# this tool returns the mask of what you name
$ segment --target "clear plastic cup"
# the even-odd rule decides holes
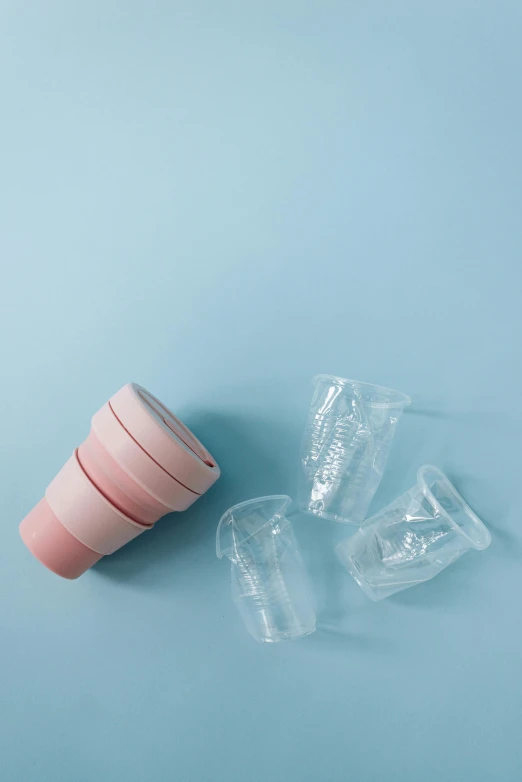
[[[397,425],[403,410],[411,401],[407,395],[391,389],[362,382],[328,375],[319,375],[314,378],[315,389],[309,411],[301,453],[301,467],[299,493],[299,506],[302,511],[329,520],[360,525],[363,521],[382,477]]]
[[[336,551],[341,561],[366,594],[375,601],[385,598],[397,592],[432,578],[470,549],[483,550],[489,546],[492,537],[486,527],[466,503],[443,473],[436,467],[428,465],[419,469],[416,485],[377,514],[366,521],[352,537],[338,544]]]
[[[225,555],[231,560],[232,596],[247,629],[255,640],[261,642],[273,642],[295,639],[313,633],[316,627],[316,617],[306,572],[290,522],[284,515],[292,500],[287,496],[278,495],[259,498],[244,502],[229,509],[220,520],[217,531],[216,551],[219,558]]]

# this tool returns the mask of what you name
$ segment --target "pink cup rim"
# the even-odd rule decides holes
[[[200,442],[163,403],[143,387],[135,383],[128,383],[109,399],[110,408],[120,424],[147,454],[154,461],[172,478],[194,493],[201,496],[219,478],[220,470],[215,460]]]

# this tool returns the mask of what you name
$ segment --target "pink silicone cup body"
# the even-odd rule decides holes
[[[90,479],[111,503],[127,516],[137,522],[147,525],[152,525],[162,516],[172,510],[158,501],[147,492],[128,475],[122,469],[104,448],[93,430],[78,449],[78,458],[84,470]]]
[[[20,534],[24,543],[29,550],[43,565],[54,573],[66,579],[76,579],[102,558],[101,554],[92,550],[83,544],[64,527],[52,511],[45,497],[24,517],[19,527]]]
[[[45,495],[47,501],[54,514],[65,528],[84,545],[102,555],[110,554],[151,527],[134,521],[117,509],[96,487],[91,481],[79,463],[77,450],[47,487]]]
[[[109,401],[110,407],[123,428],[132,433],[133,437],[157,464],[184,486],[199,495],[203,494],[219,477],[220,471],[214,459],[194,435],[159,400],[138,384],[130,383],[119,390]]]
[[[106,554],[110,554],[151,527],[162,516],[172,511],[184,511],[216,481],[220,474],[218,466],[205,448],[164,405],[141,386],[130,384],[119,390],[93,417],[89,435],[48,486],[44,497],[20,524],[20,536],[34,556],[55,573],[66,578],[77,578]]]
[[[120,424],[108,402],[93,416],[91,426],[92,432],[111,461],[102,458],[104,469],[116,485],[137,501],[146,501],[151,510],[159,512],[156,519],[168,512],[185,510],[198,499],[199,495],[188,489],[156,463],[128,431]]]

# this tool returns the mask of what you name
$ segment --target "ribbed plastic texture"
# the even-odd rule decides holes
[[[299,493],[299,506],[302,511],[328,520],[360,525],[364,519],[383,474],[395,432],[404,407],[410,403],[409,396],[391,389],[333,376],[321,375],[314,379],[315,388],[309,411],[302,445]]]
[[[254,639],[261,642],[274,642],[296,639],[314,632],[316,624],[315,612],[304,566],[290,521],[284,516],[285,510],[291,501],[289,497],[277,495],[255,499],[232,507],[221,518],[217,533],[217,557],[225,555],[231,560],[231,578],[232,596],[247,629]]]

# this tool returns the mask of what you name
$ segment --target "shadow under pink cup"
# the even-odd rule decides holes
[[[184,511],[216,481],[220,473],[216,463],[205,448],[179,420],[158,400],[137,384],[130,384],[119,390],[93,417],[89,435],[48,486],[45,496],[20,524],[20,534],[26,546],[45,566],[62,577],[75,579],[105,555],[113,552],[135,537],[150,529],[160,517],[172,511]]]

